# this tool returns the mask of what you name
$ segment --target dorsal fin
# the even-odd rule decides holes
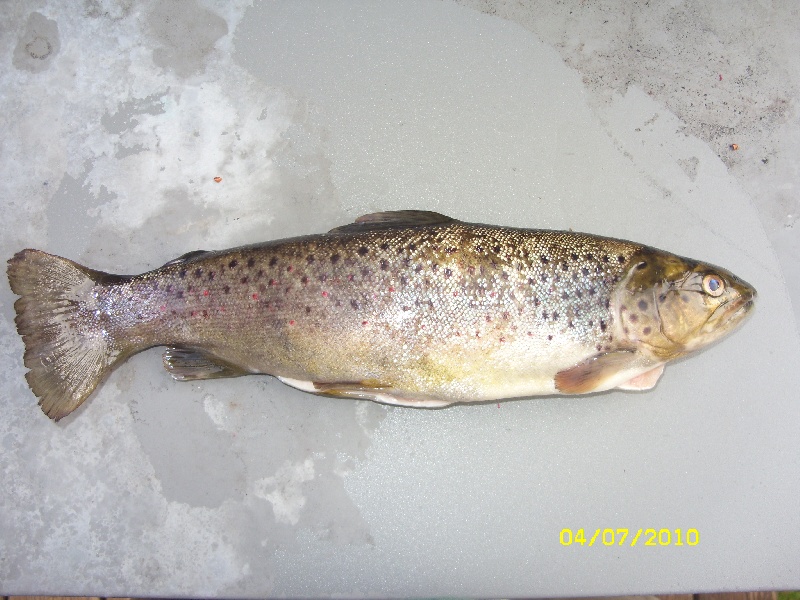
[[[209,253],[211,251],[203,250],[194,250],[186,253],[180,256],[165,263],[162,267],[163,267],[189,261],[189,260]]]
[[[332,229],[328,233],[350,233],[374,230],[429,226],[458,222],[457,220],[437,212],[416,210],[402,210],[398,211],[390,211],[367,214],[357,218],[354,223]]]

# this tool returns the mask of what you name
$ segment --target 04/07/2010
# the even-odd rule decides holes
[[[607,529],[595,529],[591,538],[587,538],[584,528],[574,530],[566,528],[561,530],[559,538],[562,546],[578,545],[592,547],[596,542],[605,546],[622,546],[628,543],[632,548],[638,544],[646,546],[698,546],[700,539],[700,535],[697,529],[647,529],[630,530],[626,528]]]

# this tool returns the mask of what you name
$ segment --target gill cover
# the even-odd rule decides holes
[[[754,288],[728,271],[715,266],[650,249],[644,249],[632,258],[630,271],[619,291],[617,307],[623,335],[631,342],[643,346],[661,360],[670,360],[708,346],[731,332],[751,310],[756,293]]]

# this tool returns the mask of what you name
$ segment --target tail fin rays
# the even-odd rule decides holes
[[[28,249],[20,252],[8,261],[8,275],[12,291],[21,297],[15,303],[17,328],[25,343],[24,364],[29,369],[26,378],[42,409],[49,417],[57,421],[75,410],[90,394],[108,373],[116,362],[129,354],[119,349],[110,332],[103,328],[98,318],[96,291],[98,285],[114,279],[111,275],[88,269],[66,259],[35,250]]]

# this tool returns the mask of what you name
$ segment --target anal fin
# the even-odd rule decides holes
[[[235,377],[250,374],[250,372],[240,368],[201,350],[181,347],[168,347],[163,354],[162,358],[164,367],[174,379],[182,381]]]
[[[285,377],[277,377],[283,383],[306,392],[333,397],[354,399],[369,400],[384,404],[409,407],[428,408],[443,407],[452,403],[448,401],[439,399],[421,397],[417,398],[406,396],[393,388],[374,381],[352,382],[318,382],[298,380]]]

